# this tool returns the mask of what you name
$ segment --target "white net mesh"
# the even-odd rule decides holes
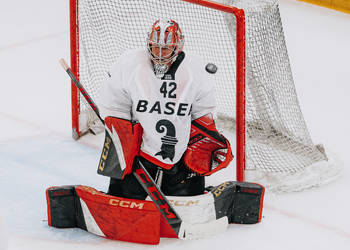
[[[313,144],[308,131],[298,103],[288,57],[278,5],[274,0],[221,0],[226,4],[244,9],[246,17],[246,155],[247,176],[275,190],[282,191],[298,190],[326,182],[335,177],[339,172],[330,162],[325,152]],[[195,52],[208,62],[216,63],[219,72],[213,77],[216,83],[218,123],[229,133],[235,131],[235,107],[236,103],[235,78],[235,43],[235,19],[233,15],[177,0],[135,0],[131,1],[115,0],[79,0],[78,10],[79,36],[79,72],[81,81],[93,99],[99,102],[98,91],[112,63],[127,49],[146,46],[147,32],[157,18],[174,19],[179,23],[185,37],[184,51]],[[94,125],[94,115],[88,115],[88,105],[82,105],[81,110],[80,126],[85,129]],[[300,176],[313,172],[312,178],[306,177],[306,183],[302,182]],[[316,173],[315,165],[325,167]],[[256,176],[264,178],[256,180]]]
[[[280,14],[277,2],[273,0],[258,1],[254,0],[223,0],[225,4],[232,5],[244,9],[246,18],[246,87],[246,116],[247,138],[246,144],[247,150],[246,176],[247,180],[258,181],[274,191],[294,191],[317,186],[330,181],[338,176],[340,169],[334,159],[325,153],[323,146],[313,144],[300,109],[295,89],[286,46]],[[226,15],[227,24],[230,25],[235,22],[231,15]],[[235,31],[233,25],[230,29],[232,35]]]

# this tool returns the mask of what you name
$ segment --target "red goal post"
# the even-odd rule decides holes
[[[221,11],[234,15],[236,19],[236,175],[237,181],[244,181],[245,157],[245,20],[244,11],[241,9],[211,1],[203,0],[182,0],[187,2],[200,5],[204,7],[215,9]]]
[[[234,15],[236,19],[236,38],[231,38],[236,40],[236,83],[231,83],[236,85],[236,156],[236,175],[237,181],[244,181],[245,157],[245,21],[244,10],[216,2],[205,0],[178,0],[202,6],[205,8],[209,8],[228,13]],[[79,67],[79,33],[78,4],[79,0],[70,0],[70,30],[71,70],[79,81],[80,76]],[[84,133],[80,129],[79,117],[81,104],[80,101],[80,93],[76,86],[72,82],[71,87],[72,117],[73,138],[77,139]]]

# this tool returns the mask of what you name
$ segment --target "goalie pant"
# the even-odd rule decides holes
[[[108,195],[86,186],[59,186],[46,189],[48,220],[49,226],[60,228],[80,228],[94,234],[110,239],[147,244],[159,244],[160,237],[177,238],[177,236],[156,208],[153,202],[145,200],[130,199]],[[187,224],[198,225],[214,222],[227,217],[229,223],[252,224],[260,222],[262,213],[264,193],[264,188],[260,185],[252,183],[229,181],[215,187],[210,188],[209,192],[202,195],[183,197],[169,196],[168,198],[176,210]]]

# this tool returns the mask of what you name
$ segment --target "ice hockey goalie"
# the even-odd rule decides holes
[[[183,51],[184,38],[178,24],[173,20],[157,20],[153,25],[148,35],[147,49],[136,49],[125,52],[111,68],[109,76],[101,89],[99,106],[101,115],[104,119],[106,132],[105,141],[98,168],[98,173],[111,178],[107,193],[98,191],[93,188],[79,185],[51,187],[46,190],[49,226],[64,228],[77,227],[106,238],[149,244],[158,244],[160,237],[178,237],[150,199],[133,174],[136,164],[142,164],[183,220],[194,227],[199,236],[209,235],[221,232],[230,223],[252,224],[260,222],[261,218],[264,193],[264,188],[258,184],[228,181],[214,187],[205,187],[205,177],[227,167],[233,158],[230,145],[227,139],[217,131],[213,117],[215,113],[215,102],[214,87],[208,76],[205,63],[197,56]]]

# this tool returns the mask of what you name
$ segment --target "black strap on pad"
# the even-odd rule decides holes
[[[210,189],[214,197],[214,201],[215,205],[217,219],[224,216],[228,216],[229,223],[248,224],[253,224],[257,223],[261,221],[263,204],[264,192],[265,191],[264,187],[258,184],[245,182],[240,182],[228,181],[216,187]]]
[[[75,186],[62,186],[58,187],[51,187],[46,190],[48,210],[49,221],[49,225],[58,228],[80,228],[84,230],[87,230],[81,206],[79,197],[76,195]]]

